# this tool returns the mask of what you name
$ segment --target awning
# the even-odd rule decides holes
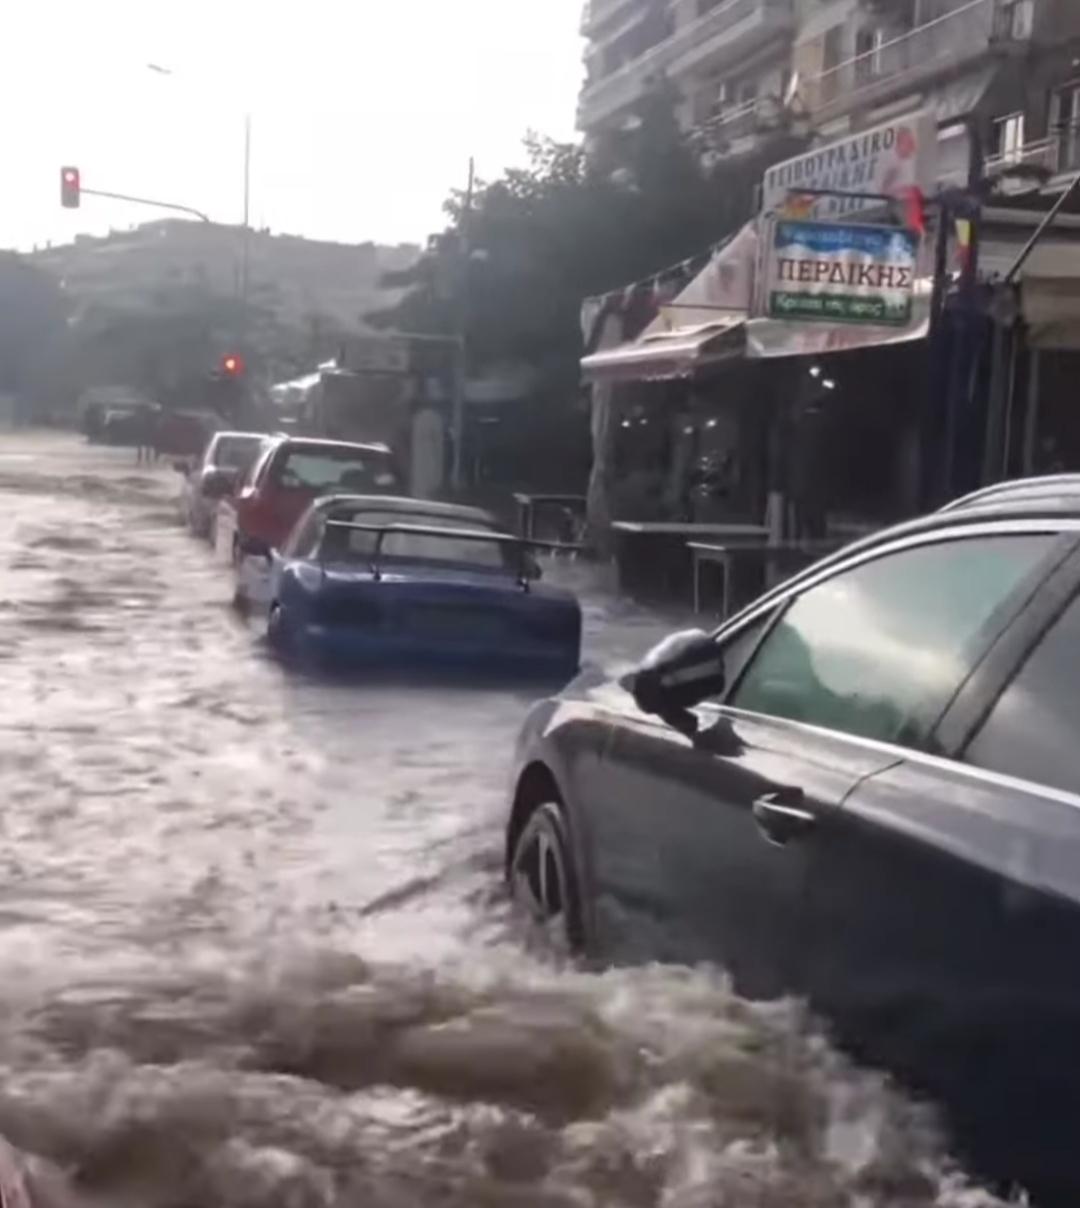
[[[581,363],[583,374],[590,379],[653,380],[690,378],[705,367],[742,356],[746,350],[742,336],[750,305],[758,243],[756,225],[751,221],[729,240],[675,299],[661,306],[659,315],[635,341],[585,357]]]
[[[739,314],[695,328],[682,328],[669,332],[647,333],[637,340],[610,350],[598,352],[583,359],[580,366],[588,379],[627,380],[657,380],[690,378],[706,367],[740,357],[744,354],[743,332],[745,327],[745,315]]]
[[[1034,248],[1019,274],[1021,312],[1027,326],[1027,342],[1030,347],[1043,349],[1080,350],[1080,240],[1048,237]],[[1020,229],[1012,239],[991,238],[982,243],[979,254],[980,274],[986,277],[1004,277],[1016,261],[1032,231]]]
[[[955,123],[974,113],[986,94],[999,71],[999,66],[995,63],[963,76],[947,84],[935,88],[927,103],[940,128]]]

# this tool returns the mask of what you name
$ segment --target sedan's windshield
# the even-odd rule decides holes
[[[325,530],[322,547],[323,557],[328,560],[369,562],[374,554],[377,540],[376,532],[339,527],[333,521],[374,526],[399,525],[427,528],[492,533],[498,531],[490,525],[448,516],[403,512],[360,512],[335,516]],[[498,543],[459,536],[401,532],[388,534],[382,541],[382,556],[388,559],[461,563],[491,569],[507,567],[512,556],[508,548]]]
[[[279,465],[274,476],[274,482],[281,488],[312,491],[322,494],[339,491],[349,493],[383,493],[397,488],[398,480],[390,455],[376,450],[358,450],[349,448],[318,447],[309,449],[300,448],[289,452]]]

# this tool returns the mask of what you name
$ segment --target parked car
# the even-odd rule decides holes
[[[265,436],[258,433],[225,431],[214,434],[193,466],[181,458],[174,463],[184,476],[181,490],[180,507],[185,523],[194,535],[206,538],[213,543],[217,512],[222,499],[232,494],[243,477],[257,458],[266,440]]]
[[[1014,483],[861,541],[771,591],[715,632],[676,635],[623,678],[585,677],[533,709],[521,736],[506,837],[506,865],[513,895],[565,947],[604,959],[711,960],[729,970],[737,989],[753,997],[803,995],[855,1053],[883,1066],[945,1107],[961,1152],[985,1174],[1028,1187],[1039,1204],[1080,1204],[1080,1062],[1080,705],[1080,481],[1063,477],[1055,485]]]
[[[249,545],[247,553],[264,553],[273,561],[267,635],[273,647],[283,655],[336,664],[345,662],[386,667],[463,668],[484,674],[508,672],[569,679],[579,667],[582,611],[570,592],[536,585],[541,573],[524,540],[503,530],[492,515],[478,509],[404,498],[336,496],[322,499],[311,506],[279,553]]]
[[[394,457],[386,446],[293,437],[280,432],[270,439],[233,496],[224,498],[217,512],[215,549],[239,568],[244,557],[242,550],[253,541],[271,549],[279,549],[309,505],[322,495],[346,493],[393,494],[400,491],[401,478]],[[243,575],[239,580],[237,604],[244,604]]]

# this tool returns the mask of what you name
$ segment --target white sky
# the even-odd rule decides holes
[[[163,212],[87,197],[77,212],[59,206],[59,166],[79,165],[84,185],[190,204],[223,221],[241,221],[243,114],[250,107],[253,123],[252,222],[279,231],[345,241],[420,241],[442,225],[440,206],[451,187],[465,184],[468,157],[475,154],[479,175],[490,177],[521,158],[521,139],[529,128],[561,138],[571,137],[582,66],[578,30],[583,0],[182,0],[9,0],[4,9],[4,53],[0,84],[0,247],[24,247],[163,217]],[[171,76],[153,73],[150,62],[172,69]]]

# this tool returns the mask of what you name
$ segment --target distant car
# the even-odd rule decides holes
[[[148,403],[135,389],[125,386],[93,386],[82,392],[75,403],[80,429],[92,443],[104,439],[104,427],[106,414],[112,412],[114,429],[119,416],[137,410]]]
[[[716,962],[752,998],[794,994],[807,999],[851,1048],[947,1108],[957,1147],[981,1172],[1028,1188],[1035,1204],[1080,1204],[1080,1158],[1074,1141],[1080,1110],[1080,788],[1080,478],[1066,477],[1000,486],[853,545],[768,593],[712,634],[676,634],[627,675],[585,677],[534,709],[520,737],[506,836],[507,873],[515,896],[548,934],[594,958]]]
[[[154,404],[139,402],[113,404],[103,410],[99,437],[106,445],[137,446],[145,443],[148,447],[152,444],[161,408]]]
[[[217,512],[222,499],[232,494],[263,448],[267,437],[257,433],[224,431],[213,434],[194,466],[179,458],[175,464],[184,474],[180,503],[181,511],[185,523],[194,535],[208,539],[213,543]]]
[[[222,417],[211,411],[169,408],[160,412],[153,436],[153,448],[156,457],[165,456],[176,460],[185,460],[191,465],[202,454],[209,440],[222,426]]]
[[[579,668],[582,623],[579,604],[570,592],[536,585],[541,572],[522,539],[504,531],[490,514],[476,509],[412,499],[344,496],[321,499],[309,509],[279,553],[247,546],[272,558],[267,636],[274,648],[284,655],[335,664],[356,663],[386,667],[464,668],[481,673],[509,671],[567,679]]]
[[[401,477],[392,453],[385,445],[342,442],[278,435],[268,438],[261,454],[242,481],[235,495],[224,499],[217,513],[216,546],[238,566],[245,543],[253,540],[271,549],[279,549],[311,503],[321,496],[331,494],[394,494],[401,491]]]

